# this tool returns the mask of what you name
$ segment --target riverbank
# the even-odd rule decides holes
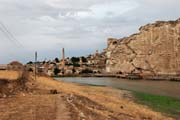
[[[132,92],[136,99],[135,100],[136,102],[147,106],[153,109],[153,110],[161,112],[166,114],[177,119],[179,119],[180,117],[180,98],[176,98],[172,97],[164,96],[157,95],[144,93],[142,92],[132,91]]]
[[[78,84],[80,84],[86,86],[101,86],[105,87],[109,84],[112,87],[121,90],[126,90],[131,92],[131,93],[134,97],[134,101],[140,104],[146,105],[147,106],[156,111],[158,111],[173,117],[177,119],[180,118],[180,112],[179,114],[180,108],[180,98],[178,98],[179,94],[179,91],[176,91],[177,95],[177,97],[175,94],[175,97],[169,97],[175,92],[171,91],[169,96],[158,95],[158,91],[150,93],[149,93],[143,89],[141,92],[135,91],[130,88],[129,89],[126,87],[123,89],[122,85],[126,86],[130,86],[130,84],[126,84],[129,83],[130,83],[134,86],[136,86],[136,84],[133,84],[134,81],[128,80],[123,80],[121,79],[117,80],[121,85],[118,87],[116,88],[116,87],[112,85],[114,82],[118,85],[113,78],[102,78],[104,79],[98,78],[74,78],[70,77],[69,79],[67,78],[61,78],[63,81],[68,82],[75,82]],[[157,86],[161,89],[165,86],[166,90],[168,89],[166,85],[169,84],[169,85],[172,90],[172,85],[174,90],[176,90],[174,85],[176,84],[176,83],[167,81],[166,82],[170,82],[166,84],[161,84],[166,81],[156,81],[156,82],[150,81],[143,82],[145,81],[137,81],[136,82],[138,85],[138,82],[140,83],[145,82],[143,83],[146,84],[150,85],[149,87],[145,86],[145,89],[154,89],[151,87],[154,86],[157,90],[158,89]],[[103,81],[108,83],[108,84],[101,84],[100,82]],[[169,92],[167,91],[166,91],[162,90],[162,92]],[[140,88],[142,86],[138,86],[136,87]],[[124,81],[126,81],[125,84],[124,85]],[[153,85],[152,82],[155,84]],[[155,85],[156,84],[157,84],[156,87]],[[163,86],[159,86],[160,85],[161,85]],[[151,90],[153,91],[155,90]],[[161,94],[160,92],[159,94]],[[176,96],[177,98],[175,98]],[[177,86],[178,88],[178,85]]]
[[[130,74],[69,74],[65,75],[53,76],[51,77],[109,77],[120,78],[132,80],[148,80],[163,81],[167,81],[180,82],[180,76],[178,75],[146,75]]]
[[[88,100],[88,101],[76,104],[77,101],[73,101],[76,103],[72,103],[80,110],[77,111],[80,111],[84,109],[89,109],[91,113],[91,114],[95,114],[98,115],[98,112],[107,117],[102,118],[107,120],[108,116],[112,119],[118,119],[116,120],[123,119],[138,119],[136,120],[145,119],[170,119],[169,117],[161,118],[163,115],[159,113],[151,111],[151,110],[145,107],[138,104],[134,103],[132,95],[128,91],[124,90],[118,90],[106,87],[88,86],[74,85],[76,84],[67,83],[56,81],[49,80],[45,81],[48,83],[43,82],[45,78],[41,78],[41,81],[38,81],[42,84],[40,85],[45,84],[41,87],[46,87],[51,85],[58,90],[59,90],[63,93],[69,94],[74,97],[78,96],[78,98]],[[81,107],[78,105],[82,104],[82,106]],[[99,106],[99,109],[98,107],[96,108],[95,106]]]
[[[84,85],[102,86],[110,87],[116,89],[123,89],[133,91],[144,92],[146,93],[159,95],[180,98],[180,93],[179,95],[180,88],[180,84],[179,82],[163,81],[144,80],[132,80],[119,78],[111,77],[62,77],[60,78],[53,78],[56,79],[58,81],[62,81],[70,83],[74,83]]]
[[[126,90],[130,92],[132,96],[133,96],[131,100],[132,100],[137,103],[140,104],[147,106],[153,110],[159,112],[163,113],[163,114],[176,119],[179,120],[180,116],[180,98],[176,98],[167,96],[163,96],[152,94],[151,94],[140,92],[128,90]],[[94,85],[88,85],[91,86],[96,86]]]
[[[107,119],[114,120],[125,120],[129,119],[142,120],[146,119],[151,120],[169,120],[173,119],[164,115],[159,112],[156,112],[142,105],[138,104],[133,101],[133,97],[131,93],[125,90],[118,90],[107,87],[88,86],[84,86],[68,83],[57,81],[49,77],[38,76],[36,80],[34,80],[32,75],[26,80],[22,84],[27,87],[22,88],[19,92],[8,95],[0,99],[0,120],[12,120],[16,119],[37,120],[43,119],[46,120],[50,120],[48,119],[54,120],[58,119],[65,120],[80,120],[84,119],[89,120],[109,120]],[[26,77],[23,79],[27,79]]]

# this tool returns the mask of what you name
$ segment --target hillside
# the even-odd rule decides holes
[[[116,39],[112,38],[108,39],[108,45],[106,53],[107,57],[107,64],[106,68],[107,72],[114,73],[131,73],[147,75],[179,75],[180,73],[180,19],[179,19],[175,21],[157,21],[156,23],[150,24],[144,26],[139,29],[140,32],[138,33],[125,38],[120,39]]]

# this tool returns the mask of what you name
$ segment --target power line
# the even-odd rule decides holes
[[[27,54],[27,52],[31,53],[26,49],[23,48],[25,48],[14,36],[3,23],[4,22],[0,21],[0,30],[10,42],[11,43],[15,46],[14,47],[18,48],[20,51],[21,48],[25,49],[23,50],[25,53],[25,50]],[[8,54],[7,52],[5,53],[10,55],[8,56],[11,56],[18,57],[16,56],[21,54],[17,54],[13,53],[16,52],[11,49]]]
[[[14,36],[7,28],[0,20],[0,29],[8,39],[9,40],[15,44],[17,48],[18,47],[22,47],[25,48],[23,46]]]
[[[10,41],[14,43],[14,40],[13,42],[7,34],[2,27],[1,25],[0,28],[0,29],[3,34],[4,32],[4,34]]]

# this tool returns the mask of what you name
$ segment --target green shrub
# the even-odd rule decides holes
[[[60,74],[60,69],[58,68],[54,68],[54,72],[53,70],[54,74],[54,75],[58,75],[59,72]]]
[[[81,71],[82,75],[84,73],[88,74],[89,73],[93,73],[93,71],[89,69],[85,69]]]

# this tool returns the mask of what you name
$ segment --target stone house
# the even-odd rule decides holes
[[[104,51],[100,53],[96,52],[94,55],[90,55],[87,57],[88,65],[90,68],[98,72],[104,72],[106,67],[106,54],[105,49]]]

